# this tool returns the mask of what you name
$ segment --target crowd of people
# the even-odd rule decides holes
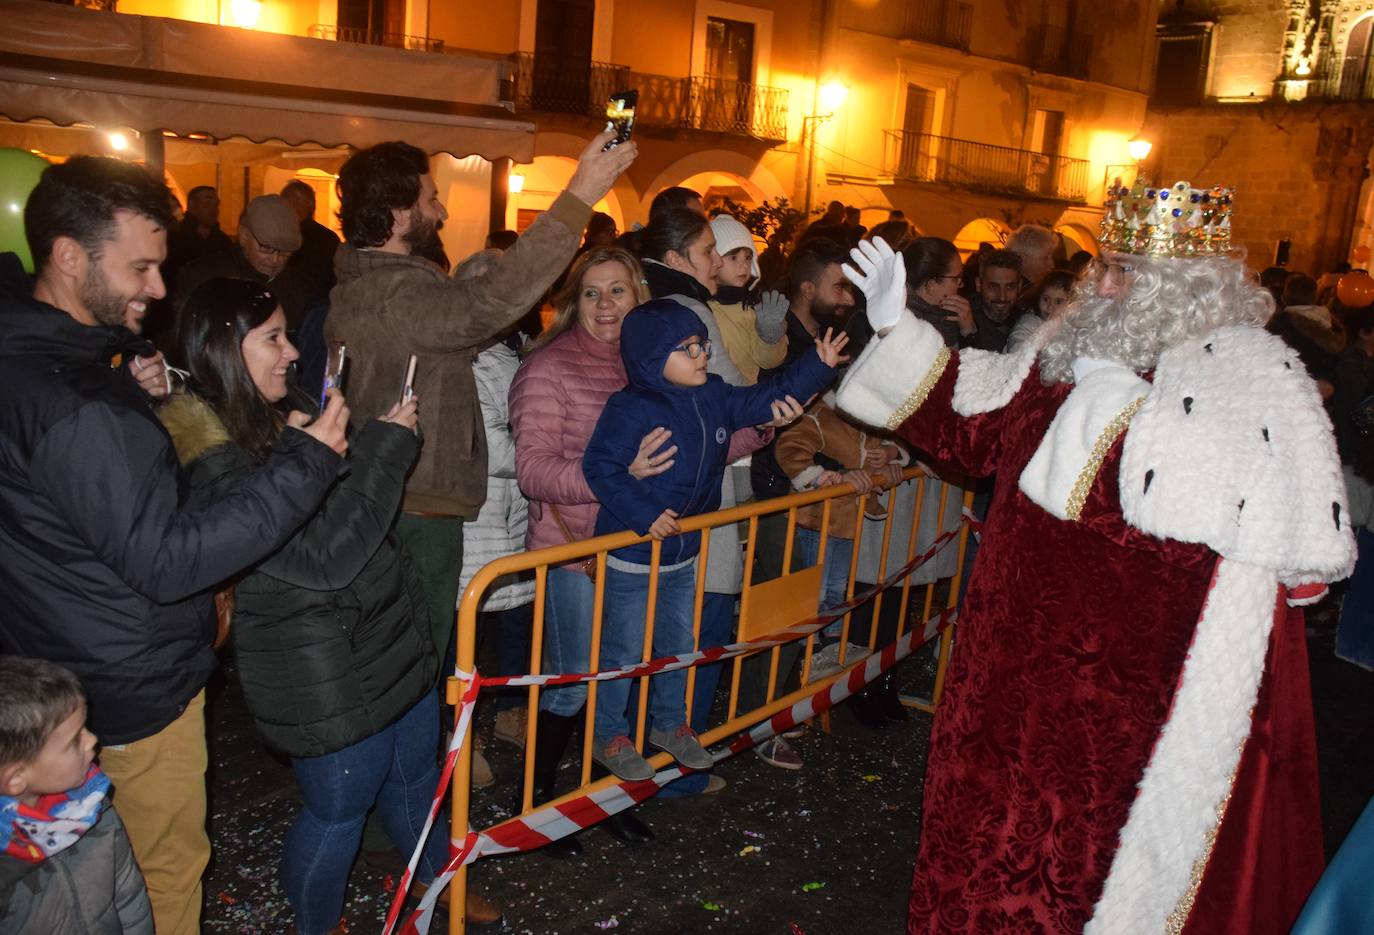
[[[314,221],[314,192],[301,182],[249,201],[233,241],[219,229],[214,189],[194,189],[179,221],[167,188],[136,165],[81,156],[48,168],[24,209],[35,277],[0,256],[0,550],[0,908],[0,920],[26,931],[197,933],[207,859],[204,688],[226,638],[258,735],[293,767],[302,803],[284,842],[279,877],[301,935],[337,932],[355,855],[392,862],[422,846],[416,896],[447,859],[447,825],[420,841],[439,767],[441,677],[453,668],[454,608],[475,571],[493,558],[627,529],[661,543],[652,655],[690,652],[701,534],[680,534],[679,520],[745,501],[844,483],[866,495],[867,522],[918,509],[902,470],[916,459],[984,478],[976,508],[988,525],[961,618],[961,647],[937,728],[910,916],[911,931],[1078,930],[1098,919],[1141,923],[1178,892],[1119,898],[1112,854],[1135,841],[1131,797],[1189,679],[1184,652],[1207,618],[1214,568],[1236,558],[1271,571],[1253,586],[1294,591],[1344,572],[1343,546],[1374,503],[1356,504],[1374,369],[1374,316],[1332,314],[1303,275],[1283,283],[1279,314],[1234,258],[1133,254],[1125,242],[1066,258],[1054,233],[1031,223],[963,258],[951,241],[922,235],[899,213],[868,230],[838,201],[790,242],[767,242],[684,187],[659,193],[644,227],[623,233],[593,209],[637,154],[604,134],[589,142],[567,187],[525,232],[495,231],[484,250],[451,266],[437,235],[447,217],[423,152],[399,141],[356,152],[338,176],[343,242]],[[1182,366],[1169,353],[1210,335],[1222,353],[1281,365],[1284,344],[1244,343],[1225,328],[1268,324],[1313,375],[1339,432],[1353,495],[1330,489],[1319,431],[1290,476],[1335,509],[1335,528],[1320,535],[1293,519],[1293,546],[1273,562],[1183,518],[1164,434],[1188,437],[1151,408]],[[548,570],[541,660],[530,659],[534,583],[518,575],[497,582],[482,598],[479,635],[494,640],[499,673],[591,671],[641,659],[652,549],[639,543],[607,556],[599,658],[591,658],[596,563],[579,561]],[[651,679],[645,741],[692,771],[662,794],[709,795],[727,786],[696,737],[709,725],[722,667],[699,667],[689,709],[684,670]],[[854,560],[855,498],[799,514],[792,570],[823,562],[821,609],[842,603],[853,564],[858,588],[892,573],[870,549]],[[737,528],[712,530],[697,640],[702,647],[732,643],[745,572]],[[623,679],[600,685],[592,746],[596,774],[642,781],[654,773],[632,736],[635,687]],[[533,801],[550,800],[588,693],[575,683],[540,693]],[[1321,863],[1299,847],[1301,873],[1248,904],[1243,918],[1286,917]],[[1300,369],[1264,393],[1266,444],[1308,400]],[[782,575],[786,516],[760,521],[752,582]],[[872,728],[906,716],[889,674],[854,702]],[[1157,515],[1114,486],[1132,468],[1130,440],[1147,438],[1143,490],[1171,506]],[[524,748],[528,717],[520,696],[496,694],[496,739]],[[767,656],[745,660],[738,710],[763,705],[771,688]],[[957,525],[958,486],[933,482],[918,528],[929,543],[937,510]],[[812,672],[835,672],[843,649],[838,622],[820,633]],[[792,733],[755,748],[769,766],[802,770]],[[627,845],[654,837],[632,810],[604,823]],[[1217,843],[1238,866],[1258,865],[1231,822]],[[469,892],[468,925],[500,927],[500,908]],[[1290,635],[1282,616],[1258,614],[1259,650]],[[1223,878],[1198,896],[1201,919],[1234,897]],[[780,651],[777,686],[796,683],[801,642]],[[342,389],[323,380],[331,344],[348,349]],[[1032,588],[1016,571],[1018,550],[1048,563]],[[1268,489],[1239,498],[1246,517],[1276,502]],[[545,850],[575,860],[582,848],[572,835]],[[1252,794],[1255,813],[1274,803],[1277,781]],[[895,633],[894,611],[854,625]],[[473,782],[495,782],[479,748]],[[1228,722],[1237,756],[1250,729]],[[1292,829],[1311,816],[1296,793]],[[949,575],[946,554],[920,574]],[[1231,774],[1264,772],[1247,757]],[[1235,475],[1229,450],[1212,466]],[[1284,869],[1272,853],[1258,874]]]

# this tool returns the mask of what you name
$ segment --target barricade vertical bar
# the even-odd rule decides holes
[[[753,514],[749,518],[739,616],[740,621],[748,619],[753,570],[756,551],[759,518],[759,514]],[[727,707],[727,721],[733,720],[736,716],[741,669],[745,656],[737,656],[732,661],[730,689]]]
[[[826,499],[822,504],[822,514],[820,522],[818,557],[817,561],[821,568],[822,588],[825,580],[825,564],[829,542],[829,529],[833,499]],[[803,685],[809,684],[811,669],[811,659],[814,653],[817,634],[813,633],[806,638],[799,682]],[[852,590],[852,561],[850,585]]]
[[[908,546],[905,562],[909,563],[915,557],[926,486],[926,475],[916,478],[916,497],[910,527],[908,531]],[[905,635],[910,602],[911,579],[908,575],[902,582],[902,595],[899,607],[897,637]],[[894,487],[893,501],[895,501],[896,496]]]
[[[654,539],[651,546],[651,556],[641,662],[647,662],[654,658],[653,649],[653,638],[661,559],[662,541]],[[650,676],[640,676],[635,739],[636,749],[642,754],[645,748],[645,729],[650,686]]]
[[[860,495],[855,516],[850,565],[846,594],[847,601],[853,598],[855,588],[862,538],[865,498]],[[845,666],[850,632],[853,618],[852,611],[847,611],[842,618],[842,622],[837,661],[841,667]]]
[[[472,754],[475,740],[471,727],[459,748],[455,769],[451,777],[450,852],[461,847],[469,827]],[[459,672],[475,673],[476,620],[480,594],[471,599],[461,600],[457,611],[456,664]],[[458,868],[450,883],[449,935],[462,935],[465,931],[465,916],[467,881],[467,866]],[[450,675],[446,681],[446,702],[456,707],[460,705],[468,687],[468,681]],[[455,711],[454,723],[458,723],[459,713]]]
[[[589,651],[589,672],[599,669],[600,645],[604,619],[604,599],[607,553],[599,550],[596,554],[596,578],[594,588],[594,598],[591,641]],[[594,740],[594,723],[598,682],[587,682],[587,695],[581,767],[581,784],[585,785],[590,781],[592,748]]]
[[[934,687],[932,694],[932,705],[938,707],[942,697],[945,677],[951,651],[953,632],[948,626],[942,633]],[[971,527],[967,522],[963,522],[960,535],[956,570],[951,582],[946,607],[953,608],[958,604],[959,596]],[[964,512],[971,511],[975,490],[970,486],[965,492],[962,504]]]
[[[533,778],[540,690],[538,686],[532,685],[527,688],[527,722],[521,803],[521,813],[530,811],[533,806]],[[549,569],[547,564],[540,564],[535,571],[535,593],[529,669],[530,674],[537,674],[541,672],[543,638]]]
[[[887,565],[895,511],[890,504],[895,504],[895,494],[889,497],[889,506],[885,518],[879,558],[878,575],[879,580],[885,580],[887,576]],[[878,624],[885,592],[880,592],[875,596],[872,611],[868,644],[870,651],[877,649]],[[913,523],[919,521],[913,514]]]
[[[702,532],[695,587],[693,623],[693,651],[700,651],[700,633],[704,601],[706,573],[710,550],[710,535],[708,530]],[[694,666],[687,669],[687,683],[684,701],[689,723],[693,706],[695,683],[698,667]]]
[[[793,506],[788,508],[788,517],[783,559],[783,576],[787,576],[793,572],[792,562],[794,557],[794,541],[796,536],[797,520],[797,507]],[[769,667],[765,700],[769,702],[774,701],[780,660],[781,646],[775,646],[769,652]]]

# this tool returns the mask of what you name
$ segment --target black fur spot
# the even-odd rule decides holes
[[[1246,503],[1245,498],[1239,501],[1237,508],[1238,514],[1243,510]]]
[[[1291,371],[1292,367],[1291,362],[1285,361],[1284,364],[1284,368]]]
[[[1144,479],[1144,487],[1142,492],[1143,494],[1147,493],[1151,485],[1155,473],[1153,469],[1151,469],[1146,472]]]
[[[1270,440],[1269,431],[1266,426],[1261,429],[1263,439],[1267,442]]]
[[[1333,511],[1333,517],[1335,525],[1338,530],[1341,528],[1341,522],[1340,518],[1341,508],[1339,502],[1332,502]]]
[[[1190,414],[1193,401],[1193,397],[1183,397],[1182,404],[1186,414]]]
[[[1204,350],[1208,353],[1213,353],[1214,347],[1213,349],[1213,344],[1209,343],[1204,346]]]

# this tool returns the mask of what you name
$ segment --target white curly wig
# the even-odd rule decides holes
[[[1080,356],[1114,361],[1141,373],[1154,368],[1161,351],[1222,326],[1240,324],[1263,326],[1274,312],[1274,300],[1241,259],[1226,257],[1175,259],[1130,256],[1121,258],[1136,270],[1130,287],[1113,298],[1100,298],[1096,292],[1102,273],[1099,264],[1093,264],[1079,281],[1061,326],[1038,355],[1043,383],[1073,383],[1072,361]]]

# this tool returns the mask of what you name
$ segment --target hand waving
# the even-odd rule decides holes
[[[842,269],[847,278],[863,292],[867,301],[867,315],[874,332],[883,333],[899,321],[906,304],[906,272],[902,253],[895,253],[880,236],[870,241],[862,241],[850,253],[855,264],[843,264]]]
[[[832,329],[827,328],[823,337],[818,337],[815,341],[817,352],[823,362],[828,366],[832,368],[848,360],[848,356],[843,356],[841,352],[848,342],[849,338],[845,332],[834,333]]]

